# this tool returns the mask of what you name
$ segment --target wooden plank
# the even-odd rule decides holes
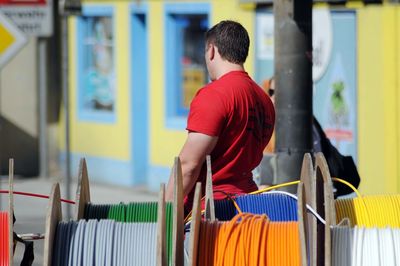
[[[90,188],[87,167],[85,158],[81,158],[80,160],[78,178],[78,184],[76,192],[75,203],[75,208],[74,219],[77,221],[84,218],[84,213],[86,204],[90,202]]]
[[[308,239],[308,224],[309,224],[307,211],[306,206],[305,187],[303,181],[301,181],[298,186],[298,192],[297,190],[298,198],[298,216],[299,232],[299,236],[301,252],[301,265],[304,266],[308,266],[307,260],[308,256],[307,257],[307,252],[309,249],[309,247],[307,247]]]
[[[205,217],[206,219],[211,221],[215,221],[215,210],[213,193],[212,180],[211,158],[209,154],[208,155],[206,156],[207,172],[206,179],[205,200]]]
[[[14,168],[14,159],[9,159],[9,200],[8,205],[9,225],[9,265],[13,265],[13,215],[14,209],[13,192],[13,188]]]
[[[333,192],[333,187],[331,178],[326,160],[322,153],[317,153],[316,158],[316,171],[317,179],[319,175],[321,180],[322,177],[323,183],[323,192],[324,212],[325,222],[326,220],[324,236],[325,262],[325,266],[331,266],[331,233],[330,226],[336,224],[335,210]]]
[[[326,216],[324,201],[324,182],[320,167],[319,168],[316,164],[315,169],[315,192],[316,198],[315,196],[316,209],[317,213],[324,219],[326,219],[325,214]],[[313,251],[316,256],[316,260],[315,265],[325,265],[325,225],[318,222],[316,230],[316,244]],[[317,157],[316,160],[317,162]]]
[[[326,211],[326,216],[328,216],[324,219],[329,219],[329,221],[332,225],[336,224],[336,217],[334,200],[333,189],[333,185],[328,165],[324,156],[321,152],[316,155],[316,167],[320,168],[320,173],[322,176],[324,184],[324,195]]]
[[[313,167],[311,155],[309,153],[305,153],[307,154],[304,154],[302,166],[301,171],[301,175],[300,179],[303,184],[303,185],[305,192],[304,196],[305,198],[305,202],[311,206],[312,202],[312,197],[311,188],[313,172],[314,172]]]
[[[312,158],[310,153],[306,153],[303,158],[303,161],[301,171],[301,175],[300,179],[302,184],[302,191],[301,191],[304,203],[299,199],[298,204],[302,204],[305,209],[307,204],[310,206],[315,206],[315,195],[313,191],[314,172]],[[308,257],[310,262],[308,265],[315,265],[316,259],[316,243],[317,219],[311,214],[306,211],[301,213],[303,214],[301,216],[299,213],[298,217],[304,221],[305,243],[305,252],[310,255],[306,257],[306,262]],[[298,209],[300,212],[300,205],[298,205]],[[304,214],[305,218],[301,218]],[[300,186],[298,189],[298,194],[299,192]]]
[[[310,232],[310,237],[311,241],[310,248],[310,265],[313,266],[317,266],[317,252],[316,254],[317,246],[317,224],[318,222],[315,216],[311,214],[309,214]],[[311,178],[311,201],[309,205],[313,210],[317,211],[317,201],[316,180],[316,172],[314,166],[313,168],[313,172]]]
[[[172,238],[173,244],[172,242],[173,247],[172,260],[173,265],[179,266],[183,266],[184,262],[184,253],[183,255],[184,250],[183,246],[184,242],[184,233],[183,200],[183,179],[182,174],[181,163],[179,157],[175,157],[173,170],[174,182],[174,187],[173,218],[173,234]]]
[[[199,181],[196,185],[193,204],[192,219],[191,224],[189,244],[189,266],[196,266],[197,264],[198,248],[201,217],[201,184]]]
[[[46,218],[45,238],[44,243],[44,250],[43,265],[48,266],[52,265],[53,243],[56,230],[58,224],[62,219],[62,215],[60,195],[60,188],[58,183],[55,183],[52,188],[49,201]]]
[[[157,224],[157,265],[160,266],[166,266],[168,262],[167,263],[166,244],[166,214],[165,209],[166,211],[165,198],[165,184],[161,184],[160,187],[159,198],[158,203]]]

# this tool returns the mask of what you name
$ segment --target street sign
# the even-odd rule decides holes
[[[0,65],[0,69],[27,43],[27,39],[24,35],[12,21],[10,21],[0,10]]]
[[[0,11],[15,23],[19,28],[22,31],[27,35],[39,37],[50,37],[53,33],[53,13],[52,0],[0,0]]]

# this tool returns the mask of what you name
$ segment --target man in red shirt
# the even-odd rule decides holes
[[[222,21],[206,32],[206,40],[205,59],[211,82],[198,91],[191,104],[187,124],[188,136],[179,155],[181,161],[183,178],[183,188],[185,199],[185,211],[191,211],[195,185],[198,181],[202,182],[204,191],[206,171],[205,160],[206,155],[210,154],[213,178],[213,190],[220,190],[230,194],[243,194],[258,190],[252,176],[252,171],[261,161],[264,149],[272,135],[275,119],[274,107],[269,97],[249,76],[245,71],[243,66],[248,54],[250,41],[246,29],[239,23],[232,21]],[[173,200],[173,180],[170,176],[166,194],[167,200]],[[215,199],[220,199],[226,196],[222,193],[214,192]]]

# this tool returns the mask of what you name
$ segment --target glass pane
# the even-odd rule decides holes
[[[182,111],[187,113],[191,101],[198,90],[206,84],[207,80],[207,71],[204,56],[204,36],[207,29],[207,15],[183,15],[176,18],[179,20],[178,24],[182,29],[182,33],[183,45],[181,46],[183,50],[182,56],[180,61],[182,74],[180,97],[180,108]]]
[[[85,17],[85,31],[83,43],[83,73],[84,83],[82,95],[83,100],[82,103],[84,109],[89,110],[99,111],[99,110],[111,112],[114,110],[115,92],[114,50],[113,43],[113,25],[111,17],[99,16]]]

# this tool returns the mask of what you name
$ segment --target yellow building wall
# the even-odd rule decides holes
[[[186,138],[187,132],[184,130],[179,130],[169,129],[165,127],[165,96],[164,67],[165,63],[164,50],[164,30],[160,23],[160,18],[163,18],[164,12],[164,3],[183,3],[179,1],[149,1],[149,26],[150,40],[149,38],[150,64],[151,70],[149,74],[151,107],[150,118],[151,116],[150,127],[151,140],[150,147],[150,164],[167,167],[172,166],[174,157],[178,155],[183,144]],[[238,5],[237,1],[225,0],[214,0],[209,2],[211,11],[211,26],[225,19],[233,19],[243,24],[248,31],[251,38],[251,45],[249,57],[245,65],[247,71],[252,75],[253,71],[254,46],[255,42],[254,35],[254,23],[255,17],[253,5]],[[197,2],[207,3],[207,1],[190,1]],[[190,2],[185,3],[190,5]]]
[[[399,138],[400,131],[399,106],[400,102],[399,91],[399,77],[400,73],[399,66],[400,41],[399,37],[400,23],[400,9],[392,5],[376,6],[370,5],[358,10],[358,65],[359,69],[358,110],[359,170],[362,181],[360,187],[361,192],[365,194],[400,193],[400,142]]]
[[[400,31],[400,7],[396,7],[396,23],[395,27],[396,31],[396,35],[397,53],[395,58],[397,66],[396,79],[396,89],[397,103],[396,105],[397,109],[395,112],[397,120],[395,123],[397,124],[397,137],[396,135],[397,143],[397,160],[395,163],[397,166],[397,192],[400,193]]]

